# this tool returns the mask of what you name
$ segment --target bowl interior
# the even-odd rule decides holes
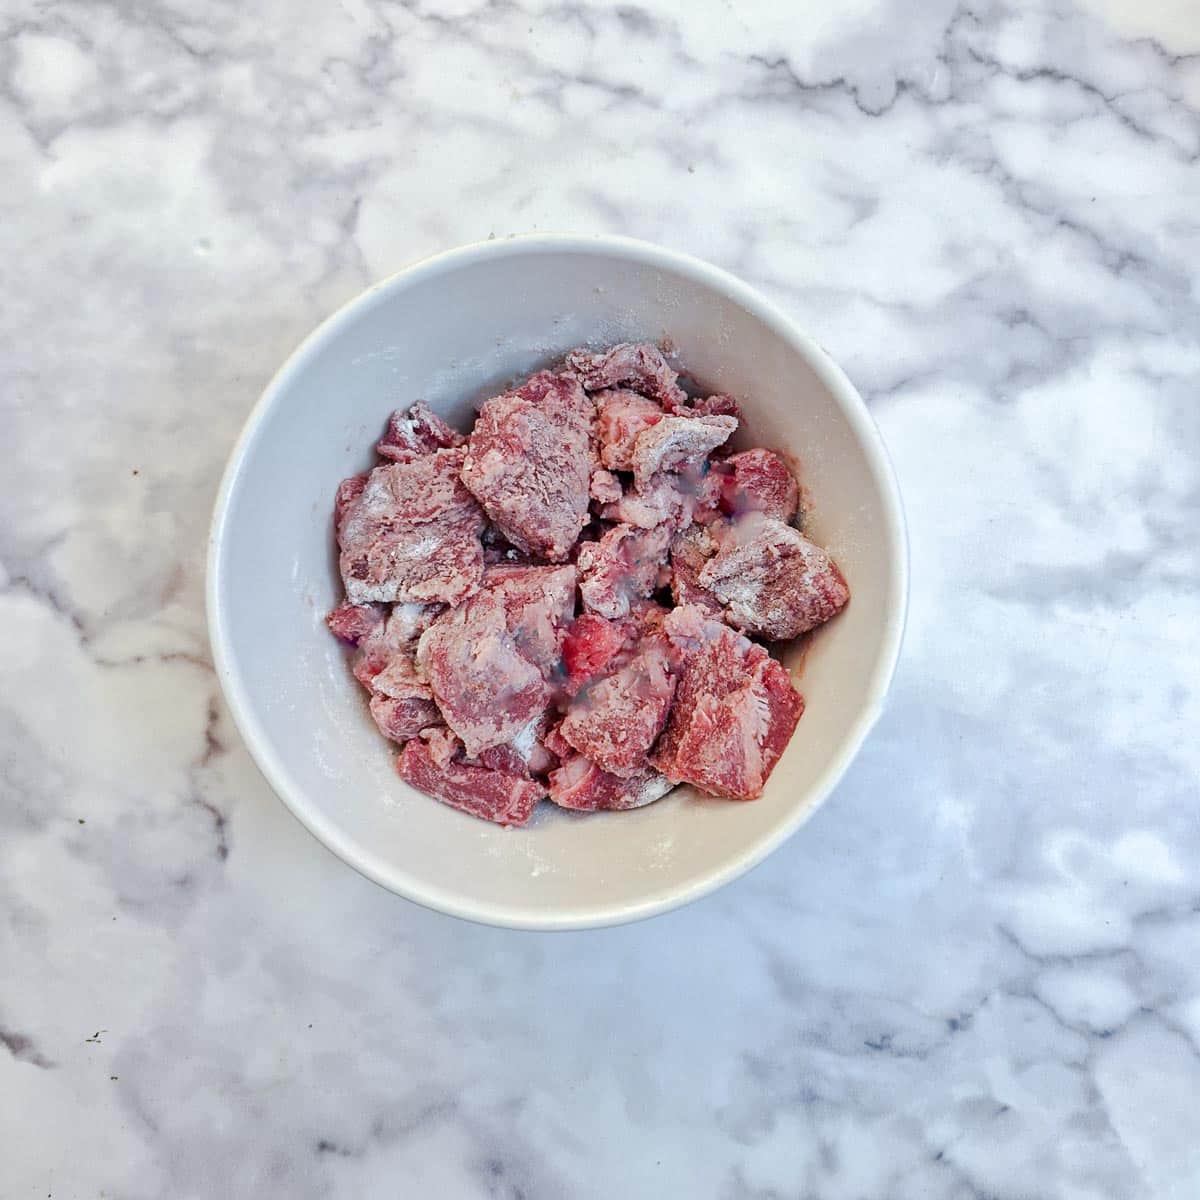
[[[565,927],[629,920],[698,896],[756,862],[795,828],[828,793],[876,716],[897,654],[904,607],[904,538],[891,475],[872,424],[845,379],[817,349],[742,285],[709,267],[634,243],[518,239],[460,251],[418,266],[366,293],[320,328],[288,362],[256,410],[235,453],[218,504],[210,571],[210,613],[217,666],[236,719],[260,767],[298,817],[326,844],[373,879],[424,903],[474,919],[532,927]],[[479,401],[577,344],[668,338],[677,345],[682,363],[710,390],[728,391],[744,401],[746,420],[739,443],[781,449],[793,456],[813,502],[811,534],[833,552],[851,585],[853,601],[836,620],[783,657],[806,698],[808,708],[762,799],[746,804],[709,800],[684,789],[635,812],[578,816],[542,804],[527,829],[502,829],[463,815],[410,790],[393,771],[393,748],[377,733],[342,650],[322,624],[339,595],[331,527],[332,498],[340,480],[373,464],[371,448],[391,410],[420,398],[465,430]]]

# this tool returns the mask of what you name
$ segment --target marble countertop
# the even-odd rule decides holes
[[[834,5],[663,0],[641,5],[469,0],[252,5],[14,0],[0,15],[0,426],[0,1194],[2,1198],[683,1197],[719,1200],[1193,1200],[1200,1192],[1200,295],[1200,27],[1186,2],[1127,0]],[[690,251],[734,270],[778,300],[827,346],[867,396],[894,456],[910,519],[914,577],[908,637],[889,712],[831,801],[794,840],[748,877],[686,910],[633,927],[555,937],[482,929],[422,910],[369,884],[329,855],[276,803],[231,726],[209,665],[202,602],[206,526],[222,462],[259,389],[308,328],[367,284],[420,255],[470,240],[525,230],[619,231]]]

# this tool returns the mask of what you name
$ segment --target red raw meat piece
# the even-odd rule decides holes
[[[612,388],[624,384],[645,395],[668,403],[685,403],[686,395],[677,384],[678,375],[667,363],[659,349],[651,344],[622,343],[601,352],[591,352],[583,348],[571,351],[566,358],[567,366],[577,374],[588,391]]]
[[[740,406],[734,398],[728,395],[720,393],[697,399],[685,398],[684,403],[666,406],[672,414],[684,416],[704,416],[719,415],[732,416],[740,421],[742,416]]]
[[[573,564],[557,566],[502,565],[489,568],[484,576],[484,587],[496,593],[503,602],[507,628],[519,653],[538,668],[547,681],[557,672],[561,663],[563,640],[574,613],[577,570]]]
[[[539,669],[521,654],[508,628],[503,601],[497,593],[486,589],[458,608],[445,612],[421,638],[416,658],[449,727],[462,739],[470,756],[510,741],[547,708],[551,692]]]
[[[629,777],[646,768],[646,755],[663,729],[677,680],[670,674],[666,646],[646,642],[632,659],[613,673],[585,687],[572,702],[559,730],[564,740],[604,770],[619,777]]]
[[[756,448],[730,456],[723,464],[721,507],[724,512],[736,516],[753,510],[788,524],[795,515],[799,504],[799,489],[794,477],[780,456],[767,449]]]
[[[630,390],[617,389],[598,392],[594,398],[597,406],[597,416],[595,428],[601,463],[610,470],[631,470],[634,445],[638,435],[661,420],[664,415],[662,407],[652,399]]]
[[[443,726],[426,731],[422,740],[427,746],[433,763],[440,769],[446,769],[454,760],[463,760],[463,747],[461,742],[453,732]]]
[[[594,407],[572,373],[539,372],[519,388],[484,402],[470,437],[461,479],[505,537],[522,551],[555,561],[564,561],[587,519],[590,477],[595,464],[591,441]]]
[[[549,731],[550,719],[548,714],[543,714],[519,733],[512,742],[489,748],[481,752],[474,762],[493,770],[500,770],[509,774],[530,777],[543,775],[556,765],[557,757],[546,748],[545,739]]]
[[[726,620],[737,629],[772,640],[791,639],[827,621],[847,603],[850,594],[845,579],[826,551],[783,522],[753,512],[739,519],[721,541],[720,549],[702,568],[697,579],[701,587],[708,589],[724,607]]]
[[[561,721],[550,726],[542,740],[545,748],[558,759],[564,761],[575,756],[574,748],[569,745],[561,735]]]
[[[326,619],[327,626],[334,635],[348,644],[357,646],[361,640],[384,622],[387,614],[386,608],[381,605],[354,605],[344,601],[329,613]]]
[[[428,683],[419,673],[415,659],[415,643],[410,643],[397,651],[383,668],[370,679],[368,686],[374,694],[397,699],[433,699],[433,693]]]
[[[416,659],[446,720],[473,758],[486,749],[515,741],[546,709],[552,696],[551,678],[559,671],[562,642],[574,608],[576,569],[571,565],[557,566],[500,566],[487,569],[482,590],[465,604],[442,615],[420,639]]]
[[[569,628],[563,644],[563,663],[567,675],[565,690],[568,696],[575,696],[583,685],[606,671],[615,669],[627,660],[627,653],[645,639],[661,629],[667,610],[650,600],[633,600],[628,615],[611,621],[594,613],[584,612]]]
[[[361,496],[365,488],[370,472],[364,472],[343,480],[336,489],[334,508],[335,529],[340,529],[344,515],[350,504]]]
[[[371,714],[382,733],[388,738],[401,744],[409,740],[428,727],[442,724],[440,712],[432,700],[415,698],[401,699],[377,694],[372,696],[369,705]]]
[[[668,616],[665,627],[682,656],[679,682],[667,727],[648,761],[672,781],[691,783],[706,792],[731,799],[750,800],[759,796],[803,712],[803,700],[793,687],[783,667],[762,648],[695,608],[680,608]]]
[[[387,693],[396,699],[408,695],[427,697],[432,694],[424,684],[417,690],[404,691],[398,685],[405,679],[415,676],[416,641],[443,609],[440,604],[399,604],[392,608],[389,618],[374,626],[359,643],[359,652],[354,659],[354,677],[369,691],[378,691],[376,681],[385,671],[384,686],[390,678],[394,685]]]
[[[622,495],[622,488],[620,480],[610,471],[602,468],[593,472],[590,483],[589,492],[590,498],[600,504],[612,503],[620,500]]]
[[[633,598],[649,596],[657,586],[659,567],[666,559],[672,533],[666,525],[645,531],[622,523],[613,527],[598,542],[586,544],[579,553],[580,591],[586,608],[603,616],[615,619],[628,613]]]
[[[694,504],[691,482],[672,472],[661,472],[651,477],[643,486],[636,486],[621,496],[616,502],[605,505],[601,512],[604,519],[634,525],[640,528],[649,529],[666,524],[677,530],[691,523]]]
[[[442,605],[396,605],[385,622],[380,622],[362,639],[354,667],[355,677],[371,691],[370,712],[380,730],[391,740],[402,743],[428,727],[441,724],[441,714],[433,701],[430,686],[417,674],[414,656],[417,638],[442,610]]]
[[[558,806],[576,811],[627,810],[644,806],[665,796],[674,786],[666,777],[652,770],[642,770],[629,778],[622,778],[604,771],[582,755],[572,755],[558,769],[551,772],[549,778],[549,798]]]
[[[537,802],[547,794],[546,785],[523,777],[445,757],[445,749],[421,737],[409,741],[397,759],[397,769],[401,777],[413,787],[451,806],[474,816],[504,825],[523,825],[527,823]]]
[[[697,464],[732,435],[738,423],[735,417],[719,415],[695,417],[674,416],[666,417],[637,436],[632,456],[632,467],[637,485],[642,486],[657,472],[670,469],[686,463]]]
[[[720,615],[721,607],[715,597],[699,583],[700,572],[718,549],[719,541],[707,528],[694,525],[674,536],[671,546],[671,593],[677,605],[696,605],[715,615]]]
[[[442,448],[455,448],[464,444],[465,438],[445,422],[422,401],[418,401],[407,410],[398,410],[390,416],[384,437],[376,444],[377,453],[384,458],[400,461],[431,453]]]
[[[361,493],[345,505],[338,527],[341,572],[350,603],[426,601],[460,602],[477,589],[484,565],[480,535],[484,526],[483,512],[458,478],[465,450],[441,450],[402,462],[387,464],[372,470]]]
[[[596,614],[585,612],[573,622],[566,634],[562,650],[562,656],[567,675],[567,692],[573,695],[582,685],[602,672],[626,645],[626,631],[622,623],[612,622]]]

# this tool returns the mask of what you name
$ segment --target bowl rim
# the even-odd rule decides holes
[[[207,623],[215,673],[235,724],[256,766],[287,809],[316,839],[348,865],[380,886],[430,909],[485,925],[535,931],[587,929],[623,924],[668,912],[709,894],[751,870],[788,840],[823,804],[843,776],[882,713],[899,658],[907,616],[909,589],[909,547],[903,507],[894,469],[875,421],[855,386],[821,346],[774,303],[732,273],[688,254],[638,239],[604,234],[532,233],[474,242],[418,259],[351,298],[318,325],[293,350],[271,378],[249,414],[231,450],[217,493],[209,531],[205,587]],[[881,486],[885,542],[893,583],[886,601],[882,647],[871,674],[861,711],[843,736],[841,748],[791,815],[758,841],[714,869],[685,884],[661,888],[636,901],[605,906],[556,907],[552,910],[479,902],[416,880],[352,841],[309,801],[271,746],[237,666],[222,606],[222,552],[232,496],[267,415],[287,388],[325,343],[360,313],[393,292],[479,260],[563,252],[618,256],[639,264],[668,270],[726,295],[801,352],[844,413]]]

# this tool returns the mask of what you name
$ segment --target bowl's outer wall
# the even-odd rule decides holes
[[[256,409],[234,454],[217,504],[210,564],[210,615],[217,666],[235,717],[261,769],[299,818],[324,842],[368,876],[418,901],[475,920],[549,929],[607,923],[649,915],[701,894],[752,865],[798,826],[836,782],[878,713],[898,652],[907,586],[903,524],[893,480],[874,425],[851,387],[819,350],[745,287],[717,270],[637,243],[559,239],[496,242],[430,260],[372,289],[320,328],[285,365]],[[377,733],[341,650],[322,622],[339,597],[330,514],[338,481],[373,464],[372,446],[391,410],[422,398],[464,430],[480,400],[578,344],[666,338],[678,346],[679,360],[706,386],[744,399],[747,419],[737,441],[789,451],[814,502],[809,531],[835,554],[852,588],[853,600],[802,652],[783,655],[807,700],[807,712],[761,799],[748,805],[709,800],[682,791],[636,812],[580,817],[544,806],[523,831],[490,826],[412,792],[394,773],[392,748]]]

